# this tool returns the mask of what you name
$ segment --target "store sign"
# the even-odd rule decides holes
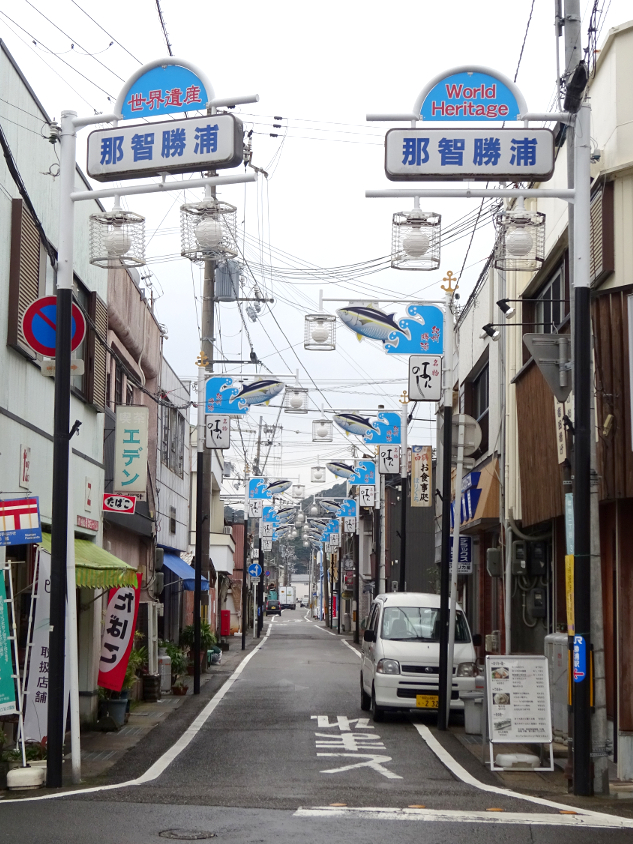
[[[464,67],[454,69],[441,77],[433,80],[421,94],[419,106],[419,114],[424,121],[476,121],[480,122],[515,121],[528,110],[526,104],[518,88],[511,81],[495,71],[485,68]]]
[[[357,484],[364,485],[375,484],[376,480],[376,467],[374,461],[360,460],[353,475],[348,479],[348,485],[351,486]]]
[[[27,544],[41,542],[42,538],[39,510],[39,496],[30,496],[26,498],[0,500],[0,546]]]
[[[467,575],[472,573],[472,568],[473,564],[472,557],[472,537],[468,536],[460,535],[459,540],[458,565],[458,575]],[[449,547],[450,551],[449,560],[449,569],[452,573],[453,551],[453,537],[451,534]]]
[[[266,552],[267,551],[272,551],[272,539],[261,539],[261,545],[262,551]]]
[[[487,656],[485,666],[485,682],[487,695],[489,736],[492,742],[513,743],[548,743],[552,741],[552,734],[548,664],[546,656]]]
[[[376,494],[375,484],[373,485],[363,485],[359,487],[359,503],[361,507],[373,508],[375,506]]]
[[[345,533],[352,534],[356,532],[356,517],[343,517],[343,529]]]
[[[409,361],[408,397],[412,401],[425,401],[436,402],[441,400],[442,394],[442,357],[438,355],[411,355]]]
[[[207,448],[218,449],[226,449],[230,448],[230,417],[226,415],[208,415],[205,417],[206,433],[205,444]]]
[[[411,507],[430,507],[432,503],[432,446],[411,446],[412,457],[411,478]]]
[[[98,685],[117,692],[121,691],[134,639],[139,602],[142,575],[137,573],[137,587],[128,587],[111,588],[105,618],[105,627],[99,665]]]
[[[397,445],[395,446],[383,445],[379,447],[379,459],[378,464],[379,474],[391,474],[400,472],[401,446]]]
[[[478,180],[485,181],[545,181],[551,178],[554,168],[554,136],[550,130],[519,127],[515,129],[491,129],[445,128],[439,129],[422,128],[394,129],[388,131],[385,140],[385,172],[389,180],[396,181]]]
[[[263,510],[263,503],[264,503],[262,499],[253,499],[248,501],[248,518],[261,518]]]
[[[124,493],[146,493],[147,480],[148,450],[148,434],[149,408],[142,406],[117,406],[116,411],[115,436],[115,454],[114,491]]]
[[[9,613],[9,605],[6,599],[4,569],[0,567],[0,715],[8,715],[16,712],[15,684],[13,676],[12,642],[10,638]]]
[[[31,454],[31,448],[27,446],[21,445],[20,450],[19,484],[20,488],[30,489]]]
[[[206,110],[207,104],[213,97],[213,92],[207,89],[207,84],[194,69],[177,64],[170,63],[166,60],[157,67],[151,68],[137,78],[133,77],[121,93],[117,102],[120,114],[126,119],[136,119],[164,114],[185,112],[195,110]]]
[[[88,137],[87,160],[88,175],[100,182],[160,175],[164,173],[178,173],[197,172],[212,169],[224,169],[238,166],[243,161],[243,126],[240,120],[232,114],[214,114],[216,115],[153,123],[140,123],[93,131]]]
[[[103,511],[108,512],[134,514],[135,510],[136,500],[135,496],[116,495],[105,493],[103,497]]]
[[[371,422],[372,430],[368,430],[363,437],[365,443],[373,445],[388,444],[399,444],[401,441],[401,425],[402,419],[400,414],[396,412],[379,412],[377,419]]]

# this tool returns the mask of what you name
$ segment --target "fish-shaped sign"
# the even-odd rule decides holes
[[[282,382],[272,379],[263,379],[235,386],[233,378],[226,376],[210,377],[205,384],[205,414],[243,415],[247,413],[250,406],[263,403],[267,404],[270,400],[284,390],[285,386]]]
[[[338,501],[325,498],[317,498],[316,500],[325,511],[333,514],[337,512],[341,504]],[[352,471],[352,476],[354,473]]]
[[[353,413],[338,413],[333,416],[334,422],[343,430],[347,433],[355,434],[360,436],[364,436],[374,430],[369,419]]]
[[[354,468],[342,462],[334,461],[326,463],[326,468],[335,475],[346,479],[354,474]]]
[[[395,314],[388,314],[372,306],[349,306],[337,310],[337,314],[346,326],[356,333],[358,340],[362,341],[363,337],[380,341],[384,343],[389,339],[392,334],[402,334],[408,338],[408,331],[402,329],[394,319]]]
[[[409,305],[406,309],[406,318],[395,319],[395,314],[388,314],[371,305],[352,305],[338,310],[337,314],[346,327],[355,332],[360,341],[364,337],[382,342],[386,353],[391,354],[416,354],[425,353],[442,355],[443,351],[443,331],[444,313],[438,306],[419,303]]]
[[[267,492],[271,495],[280,495],[292,486],[292,481],[288,480],[278,480],[270,483],[267,488]]]
[[[243,384],[235,398],[238,403],[243,402],[249,406],[263,403],[268,404],[270,400],[284,390],[285,386],[284,383],[273,379],[262,379],[260,380]]]

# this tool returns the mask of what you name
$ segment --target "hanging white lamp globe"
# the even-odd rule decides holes
[[[313,483],[323,483],[325,479],[325,471],[324,467],[320,466],[315,466],[311,468],[311,479]]]
[[[195,226],[194,233],[196,240],[202,249],[214,251],[219,247],[224,236],[224,230],[221,222],[211,217],[203,217],[201,221]]]
[[[183,204],[180,208],[181,220],[181,255],[199,263],[206,259],[215,259],[223,261],[237,256],[236,235],[236,207],[207,195],[203,201]]]
[[[89,223],[90,264],[104,268],[137,267],[145,265],[145,218],[133,212],[122,210],[116,196],[113,211],[90,215]]]
[[[512,256],[522,258],[529,254],[533,248],[534,244],[534,240],[526,228],[516,228],[507,234],[505,242],[507,253]]]
[[[323,313],[309,314],[305,316],[304,327],[304,348],[315,351],[333,351],[336,347],[335,337],[336,329],[336,317]]]
[[[524,271],[535,272],[542,266],[544,259],[545,229],[545,215],[540,212],[531,212],[526,209],[523,197],[519,197],[514,208],[502,210],[495,218],[497,233],[494,250],[494,268],[507,271]]]
[[[125,231],[122,227],[115,227],[104,236],[103,240],[108,256],[115,257],[120,257],[126,254],[131,248],[132,241]]]
[[[415,207],[409,211],[394,214],[392,220],[392,233],[391,266],[396,269],[411,270],[431,270],[439,268],[440,257],[441,216],[433,212],[422,211],[419,207],[419,198],[415,197]]]
[[[310,508],[309,513],[310,515],[315,517],[319,515],[319,509],[315,502]]]
[[[295,386],[287,387],[284,398],[284,411],[287,413],[294,413],[303,414],[308,412],[308,396],[309,392],[307,388],[303,388],[297,384]]]
[[[312,429],[312,436],[313,442],[329,442],[333,441],[333,422],[327,419],[323,418],[313,422]]]
[[[420,258],[427,253],[431,242],[429,236],[423,231],[414,229],[403,239],[402,244],[404,250],[409,257],[414,258]]]

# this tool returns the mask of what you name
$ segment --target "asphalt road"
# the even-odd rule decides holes
[[[560,806],[535,802],[519,796],[494,791],[498,784],[451,735],[435,736],[426,728],[435,718],[421,714],[388,717],[384,723],[374,724],[359,707],[359,655],[350,645],[304,617],[303,611],[287,611],[270,623],[264,643],[233,678],[208,717],[201,716],[184,735],[190,742],[172,761],[138,745],[135,777],[154,763],[160,775],[150,781],[45,800],[0,801],[0,842],[87,844],[94,842],[153,844],[165,839],[165,831],[180,830],[175,835],[212,834],[221,842],[292,842],[372,841],[396,834],[400,842],[514,844],[621,843],[633,841],[633,824],[626,829],[613,828],[622,821],[613,815],[562,815]]]

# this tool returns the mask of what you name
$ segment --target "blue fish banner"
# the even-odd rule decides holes
[[[389,354],[418,354],[422,353],[443,354],[443,325],[444,315],[442,309],[434,305],[412,304],[407,307],[406,311],[409,319],[404,318],[397,321],[401,331],[391,333],[384,345],[385,351]]]
[[[235,399],[240,392],[239,388],[233,386],[233,379],[230,377],[214,377],[207,380],[205,387],[205,414],[212,414],[239,415],[244,415],[248,412],[249,408],[247,403]]]
[[[279,523],[279,515],[275,509],[271,506],[263,506],[262,517],[263,522],[268,523],[273,523],[276,527]]]
[[[271,497],[267,490],[267,482],[264,478],[258,477],[249,479],[248,492],[248,499],[270,499]]]
[[[376,482],[376,471],[375,462],[365,460],[361,460],[356,468],[354,475],[348,479],[349,485],[374,485]]]
[[[396,445],[401,443],[401,417],[399,413],[395,412],[379,412],[377,420],[372,422],[372,426],[373,430],[366,433],[363,438],[365,443],[376,445],[389,444]]]
[[[355,499],[347,498],[342,501],[341,505],[337,514],[338,517],[357,517],[357,503]]]

